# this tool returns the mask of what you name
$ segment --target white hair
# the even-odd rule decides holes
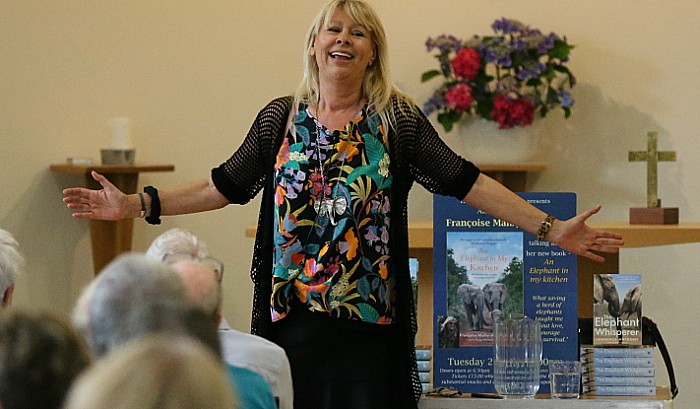
[[[209,256],[206,244],[201,241],[193,234],[186,230],[178,228],[173,228],[163,233],[154,239],[147,251],[146,255],[161,262],[165,256],[170,253],[188,253],[202,257]]]
[[[6,290],[14,285],[18,274],[23,269],[25,261],[23,256],[19,251],[19,247],[18,243],[10,233],[4,229],[0,229],[0,298],[2,298]]]

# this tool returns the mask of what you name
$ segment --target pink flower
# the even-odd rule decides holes
[[[445,98],[447,102],[448,107],[455,110],[455,112],[459,114],[469,109],[469,108],[473,101],[473,98],[471,94],[471,87],[466,84],[460,83],[456,85],[445,94]]]
[[[494,99],[493,107],[490,113],[491,117],[500,124],[498,129],[509,129],[518,126],[528,126],[534,121],[534,107],[532,103],[528,98],[522,97],[512,98],[505,95],[496,95]]]
[[[455,77],[464,79],[470,81],[476,77],[480,68],[481,57],[477,51],[471,48],[461,48],[457,53],[451,64]]]

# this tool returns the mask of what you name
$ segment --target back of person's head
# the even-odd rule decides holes
[[[65,409],[185,409],[194,408],[223,409],[238,408],[237,397],[230,387],[228,377],[223,365],[208,349],[196,341],[183,338],[167,338],[158,337],[145,337],[131,342],[96,364],[77,381],[67,400]]]
[[[178,228],[173,228],[161,234],[155,238],[147,250],[146,255],[160,261],[164,261],[169,255],[176,254],[190,254],[194,256],[205,257],[209,255],[206,244],[200,240],[192,233],[186,230]]]
[[[89,355],[77,332],[64,320],[47,313],[33,313],[18,311],[11,311],[0,314],[0,406],[4,409],[29,409],[40,408],[45,409],[60,408],[70,387],[79,374],[89,363]]]
[[[163,233],[154,239],[146,253],[146,255],[156,260],[172,265],[180,261],[192,260],[197,261],[212,270],[217,274],[218,281],[222,280],[224,264],[219,260],[210,256],[206,243],[191,232],[178,228],[173,228]]]
[[[174,263],[172,267],[181,277],[185,286],[188,298],[194,307],[200,309],[215,322],[219,323],[221,316],[222,293],[221,284],[217,279],[217,274],[205,265],[197,261],[187,260],[183,260]]]
[[[19,245],[12,235],[4,229],[0,229],[0,295],[1,305],[4,307],[11,304],[14,287],[17,277],[23,267],[25,260],[19,250]]]
[[[206,243],[189,231],[178,228],[173,228],[163,233],[154,239],[146,253],[150,257],[172,266],[180,275],[185,285],[188,297],[195,307],[202,309],[205,313],[210,314],[217,323],[221,320],[222,290],[221,285],[223,270],[223,263],[209,255]]]
[[[73,322],[86,339],[87,343],[94,355],[101,356],[129,340],[156,332],[177,332],[181,330],[182,324],[178,317],[189,305],[182,280],[170,267],[141,254],[132,253],[120,256],[107,265],[83,292],[78,300],[73,315]]]

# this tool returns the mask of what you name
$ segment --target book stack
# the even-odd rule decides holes
[[[422,388],[422,393],[428,393],[430,390],[430,383],[431,379],[430,375],[431,367],[432,349],[428,346],[416,346],[416,354],[418,370],[418,373]]]
[[[606,347],[582,346],[580,352],[582,367],[582,394],[587,395],[599,395],[603,396],[620,395],[628,395],[647,396],[656,394],[655,375],[653,360],[654,347],[649,346],[631,347]]]

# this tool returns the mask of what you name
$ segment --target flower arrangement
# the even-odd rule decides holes
[[[437,51],[436,57],[440,65],[440,70],[430,70],[422,74],[422,83],[442,75],[442,83],[424,104],[424,114],[438,113],[437,119],[447,131],[466,116],[476,116],[498,123],[500,129],[529,126],[537,115],[544,118],[549,111],[559,106],[563,109],[566,119],[570,116],[573,103],[570,90],[576,83],[575,77],[565,65],[569,60],[569,53],[574,46],[567,43],[566,38],[552,33],[547,35],[516,20],[503,18],[496,20],[491,26],[496,35],[479,37],[475,36],[465,42],[451,35],[444,35],[427,39],[426,46],[428,52]]]

